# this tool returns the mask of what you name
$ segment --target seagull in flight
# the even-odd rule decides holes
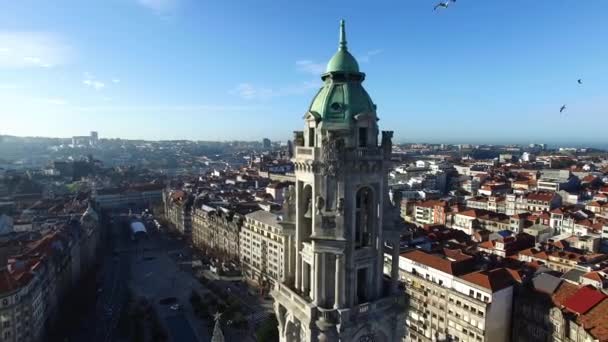
[[[578,84],[583,84],[582,79],[579,79],[577,80]]]
[[[450,2],[456,3],[456,0],[447,0],[443,2],[440,2],[436,5],[434,7],[434,11],[435,11],[439,8],[448,8]]]
[[[560,109],[560,113],[561,113],[566,109],[566,105],[562,105]]]

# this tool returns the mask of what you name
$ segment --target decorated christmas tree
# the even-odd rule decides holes
[[[214,315],[215,323],[215,324],[212,337],[210,342],[223,342],[225,341],[222,330],[221,331],[221,326],[220,319],[221,315],[219,312]]]

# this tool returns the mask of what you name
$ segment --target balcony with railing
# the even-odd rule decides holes
[[[313,251],[312,244],[309,242],[302,242],[302,248],[301,252],[300,252],[304,260],[310,264],[313,260]]]
[[[360,159],[365,159],[380,160],[384,158],[383,150],[381,148],[377,147],[360,147],[356,149],[356,157]]]
[[[381,314],[383,310],[388,310],[395,307],[405,307],[405,296],[390,296],[371,302],[363,303],[356,306],[353,309],[352,315],[356,316],[358,318],[365,318],[368,314],[372,312],[375,314]]]
[[[289,303],[289,305],[293,305],[296,309],[300,311],[308,317],[312,317],[312,312],[314,305],[308,300],[290,288],[286,285],[281,283],[277,283],[274,291],[273,297],[281,303]]]
[[[314,147],[311,147],[297,146],[295,156],[297,161],[312,160],[316,159],[317,155],[318,155],[317,151],[318,149]]]

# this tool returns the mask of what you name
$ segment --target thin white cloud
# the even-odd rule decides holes
[[[276,96],[276,93],[272,89],[258,86],[248,83],[241,83],[235,87],[230,93],[237,95],[242,98],[250,100],[253,99],[267,99]]]
[[[270,88],[256,85],[249,83],[241,83],[229,92],[230,94],[238,96],[246,100],[267,100],[271,98],[285,96],[302,94],[306,93],[311,89],[318,87],[318,82],[307,81],[297,84],[289,85],[279,88]]]
[[[105,83],[97,79],[96,78],[92,73],[88,72],[84,72],[84,78],[82,82],[86,87],[89,87],[96,90],[102,90],[106,85]]]
[[[88,79],[84,79],[86,80],[83,80],[83,84],[88,87],[90,87],[96,90],[101,90],[105,87],[105,83],[104,83],[100,81]]]
[[[324,64],[320,63],[316,63],[310,60],[297,60],[296,63],[297,70],[301,72],[309,73],[313,75],[317,76],[321,74],[325,71],[326,67]]]
[[[159,14],[165,14],[174,10],[175,10],[178,4],[178,0],[136,0],[139,4]]]
[[[121,80],[116,78],[114,79],[112,79],[112,83],[113,83],[117,84],[121,82]]]
[[[75,110],[82,111],[124,112],[189,112],[204,111],[227,112],[235,112],[257,110],[264,108],[253,106],[235,106],[213,105],[207,105],[195,104],[193,105],[118,105],[86,106],[80,106],[74,107]]]
[[[8,69],[31,68],[49,68],[62,65],[68,63],[71,57],[71,48],[58,36],[50,33],[42,32],[20,32],[6,31],[0,33],[0,68]]]
[[[370,62],[371,58],[374,56],[379,54],[383,52],[383,50],[381,49],[374,49],[376,50],[372,50],[368,51],[358,58],[359,62],[366,63]]]

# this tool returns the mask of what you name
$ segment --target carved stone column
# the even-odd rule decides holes
[[[391,291],[392,293],[396,293],[398,288],[399,274],[399,241],[394,241],[393,244],[391,268]]]
[[[321,293],[322,284],[321,284],[323,277],[322,277],[324,272],[322,263],[321,262],[321,253],[316,253],[315,251],[314,256],[314,263],[313,268],[314,272],[313,285],[313,297],[315,305],[321,305],[322,303]]]
[[[344,304],[344,258],[343,254],[336,254],[335,267],[335,281],[334,308],[337,309],[343,308]]]
[[[309,268],[306,262],[302,257],[301,260],[301,277],[302,281],[301,288],[302,291],[305,296],[310,297],[309,291],[310,289],[310,273]]]

